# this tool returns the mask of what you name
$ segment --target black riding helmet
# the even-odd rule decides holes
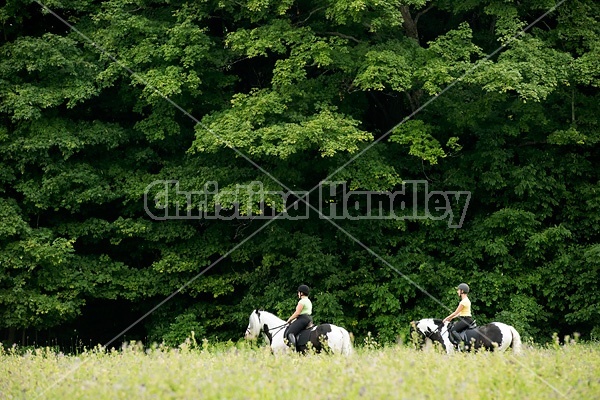
[[[461,290],[465,293],[468,294],[470,290],[469,286],[465,283],[461,283],[455,288]]]
[[[308,296],[310,290],[308,286],[306,285],[300,285],[297,291],[302,293],[307,296]]]

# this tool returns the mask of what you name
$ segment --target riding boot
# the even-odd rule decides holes
[[[294,334],[293,333],[289,333],[287,336],[288,341],[291,348],[295,351],[297,351],[296,338]]]
[[[448,331],[448,338],[451,344],[456,345],[458,344],[454,341],[456,340],[453,335],[453,331]]]
[[[462,339],[459,332],[453,330],[452,332],[451,330],[450,340],[456,345],[461,344],[459,343],[463,340]]]

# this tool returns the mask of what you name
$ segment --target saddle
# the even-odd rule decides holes
[[[312,321],[301,331],[295,335],[295,347],[297,351],[305,351],[309,341],[316,345],[315,339],[317,340],[322,335],[326,335],[330,330],[329,325],[327,324],[316,326]],[[284,334],[284,338],[288,338],[287,328]]]
[[[474,330],[478,327],[474,320],[467,328],[460,332],[451,331],[455,323],[453,323],[448,327],[448,331],[454,333],[448,335],[450,342],[457,346],[461,341],[466,344],[470,343],[471,339],[476,336]],[[453,335],[459,336],[457,337]]]

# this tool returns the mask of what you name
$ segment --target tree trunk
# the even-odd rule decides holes
[[[407,36],[414,39],[419,43],[419,39],[416,21],[413,19],[408,6],[400,6],[400,10],[403,18],[403,27],[405,31]]]
[[[9,327],[8,330],[8,338],[7,340],[10,345],[12,345],[15,341],[16,332],[16,328],[14,327]]]

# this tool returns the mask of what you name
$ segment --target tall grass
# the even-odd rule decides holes
[[[292,355],[274,357],[267,348],[244,344],[212,345],[205,342],[198,345],[188,342],[176,349],[159,346],[148,349],[134,343],[117,350],[92,349],[75,356],[66,356],[51,349],[31,349],[22,354],[14,348],[0,350],[0,398],[99,399],[167,399],[171,398],[194,399],[344,399],[349,398],[442,399],[552,399],[557,398],[600,399],[600,343],[583,343],[554,344],[543,348],[530,346],[519,357],[510,353],[444,354],[434,350],[417,351],[408,346],[381,347],[373,344],[359,347],[352,357],[310,354],[306,356]]]

